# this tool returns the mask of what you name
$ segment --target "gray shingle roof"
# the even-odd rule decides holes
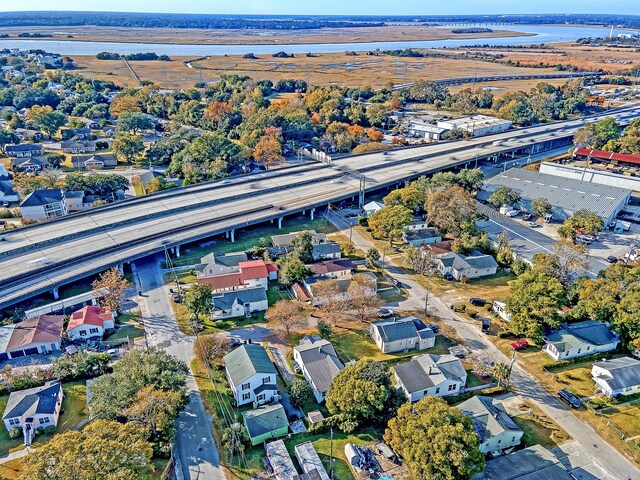
[[[460,381],[465,385],[467,374],[459,359],[451,355],[445,355],[423,354],[415,357],[409,362],[394,367],[395,372],[407,390],[411,393],[418,392],[439,384],[446,380],[455,381]]]
[[[428,229],[414,230],[407,231],[403,233],[403,237],[405,241],[414,241],[430,239],[435,238],[441,238],[440,234],[433,228],[426,228]]]
[[[482,443],[490,438],[507,431],[519,432],[521,430],[513,421],[506,412],[500,401],[490,397],[482,396],[475,396],[463,402],[457,406],[463,413],[471,418],[480,441]]]
[[[6,145],[5,151],[10,152],[17,152],[38,151],[43,151],[43,146],[39,144],[18,144],[16,145]]]
[[[631,190],[599,184],[517,168],[513,168],[490,179],[486,180],[482,189],[478,194],[478,199],[486,201],[494,190],[502,186],[510,187],[518,193],[525,202],[538,198],[546,198],[552,205],[569,213],[582,209],[586,209],[606,219],[614,212],[621,202],[629,196]]]
[[[575,478],[567,472],[560,462],[550,451],[539,445],[535,445],[516,452],[498,457],[487,462],[486,467],[484,472],[473,476],[471,480],[571,480]]]
[[[419,334],[418,332],[427,330],[431,331],[421,320],[414,316],[410,316],[408,317],[403,317],[387,319],[374,322],[371,324],[378,332],[384,342],[391,342],[404,339],[416,338]]]
[[[330,242],[325,243],[313,244],[313,253],[314,257],[320,257],[338,253],[341,251],[340,246],[336,243]]]
[[[591,320],[570,324],[566,324],[550,333],[547,337],[548,343],[553,343],[560,352],[564,351],[566,347],[570,348],[583,343],[598,346],[619,342],[618,338],[604,323]]]
[[[594,363],[595,366],[605,369],[612,375],[609,377],[601,377],[610,387],[614,391],[635,386],[640,385],[640,361],[631,357],[621,357],[615,359]]]
[[[244,422],[248,432],[252,438],[274,431],[289,425],[285,410],[280,403],[276,403],[269,405],[261,406],[256,409],[243,412]]]
[[[34,191],[25,198],[20,205],[22,207],[38,206],[42,206],[62,201],[63,197],[63,191],[60,189],[42,189]]]
[[[306,369],[314,384],[320,392],[324,392],[328,391],[329,386],[332,381],[344,367],[342,363],[339,359],[332,344],[326,340],[322,339],[309,343],[304,343],[293,348],[298,351]]]
[[[60,382],[55,381],[53,382],[48,382],[43,386],[12,392],[9,397],[6,407],[3,414],[3,419],[21,417],[25,415],[46,414],[53,414],[62,388]]]
[[[276,374],[277,372],[266,351],[261,345],[248,344],[239,347],[223,357],[224,364],[234,384],[237,386],[256,373],[267,374]]]
[[[232,307],[236,301],[241,304],[258,302],[267,300],[267,296],[263,287],[256,287],[254,288],[242,288],[237,290],[224,292],[218,294],[214,294],[213,299],[214,308],[219,309],[228,309]]]

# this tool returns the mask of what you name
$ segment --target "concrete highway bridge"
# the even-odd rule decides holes
[[[502,158],[538,153],[569,145],[575,131],[588,121],[595,121],[604,116],[612,116],[624,124],[640,115],[640,106],[596,116],[515,130],[489,136],[335,159],[325,163],[316,163],[175,189],[125,201],[8,232],[0,245],[0,308],[5,308],[39,294],[51,291],[56,297],[58,287],[169,248],[177,256],[181,245],[222,234],[234,240],[237,229],[270,222],[281,225],[287,216],[305,213],[311,216],[331,203],[359,198],[362,203],[366,194],[396,187],[406,181],[427,174],[459,168],[474,168],[479,161],[498,161]]]

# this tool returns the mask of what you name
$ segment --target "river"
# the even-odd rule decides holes
[[[609,35],[609,30],[604,28],[572,26],[525,25],[499,26],[500,30],[508,28],[520,32],[532,34],[531,36],[470,38],[426,41],[393,41],[350,43],[301,44],[294,45],[284,44],[262,45],[245,44],[239,45],[199,45],[133,43],[115,42],[61,41],[43,39],[31,40],[0,40],[0,48],[39,49],[52,53],[64,55],[95,55],[101,52],[112,52],[120,54],[128,54],[142,52],[152,52],[174,56],[200,56],[233,55],[250,53],[267,55],[282,51],[295,54],[312,53],[334,53],[348,51],[370,51],[378,49],[430,48],[459,47],[481,44],[496,45],[526,45],[544,43],[570,42],[585,37],[600,37]],[[623,33],[636,33],[626,30],[616,30],[614,34]]]

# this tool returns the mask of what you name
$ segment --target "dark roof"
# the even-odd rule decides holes
[[[326,256],[326,255],[338,253],[340,252],[340,245],[336,243],[330,242],[324,243],[313,244],[313,255],[316,257]]]
[[[474,425],[475,430],[481,442],[482,443],[489,439],[506,431],[520,432],[521,430],[507,414],[500,401],[490,397],[477,395],[456,406],[465,414],[470,417]]]
[[[434,385],[430,378],[415,360],[395,366],[394,370],[396,374],[400,379],[405,388],[410,392],[416,392],[424,390],[433,386]]]
[[[251,438],[254,438],[269,433],[284,427],[288,427],[289,423],[284,407],[279,403],[261,406],[256,409],[243,412],[245,426]]]
[[[441,238],[440,234],[433,228],[429,228],[425,229],[415,230],[410,230],[403,233],[403,237],[407,242],[412,241],[429,239],[434,238]]]
[[[608,371],[612,376],[600,377],[603,381],[604,379],[613,391],[635,386],[640,385],[640,361],[631,357],[622,357],[614,359],[594,363],[594,365]]]
[[[0,192],[1,192],[5,195],[14,195],[17,193],[14,191],[15,185],[13,182],[9,181],[4,181],[0,180]]]
[[[235,385],[239,385],[245,380],[258,373],[265,374],[276,374],[277,372],[266,351],[261,345],[248,344],[239,347],[223,357],[224,363],[231,379]]]
[[[20,207],[42,206],[63,201],[63,191],[60,189],[41,189],[34,191],[30,194],[21,202]]]
[[[214,308],[219,309],[227,309],[232,307],[236,301],[240,304],[252,303],[267,300],[267,296],[263,287],[259,286],[254,288],[244,288],[233,291],[228,291],[213,295],[213,300]]]
[[[316,387],[321,392],[327,392],[332,381],[344,367],[337,355],[333,346],[329,341],[322,339],[318,339],[320,340],[304,343],[293,348],[299,353],[304,366]]]
[[[576,478],[569,474],[559,461],[550,451],[539,445],[536,445],[507,455],[503,455],[491,460],[486,463],[485,471],[472,477],[472,480],[570,480]]]
[[[9,397],[6,407],[3,414],[3,419],[21,417],[26,414],[30,415],[41,414],[54,414],[55,410],[62,386],[60,382],[55,381],[48,382],[43,386],[12,392]]]
[[[385,342],[391,342],[403,339],[415,338],[421,334],[418,332],[424,332],[426,336],[422,337],[423,339],[429,337],[427,330],[432,334],[429,336],[433,336],[433,332],[418,318],[413,316],[405,317],[387,319],[374,322],[372,324],[378,331],[380,335]]]
[[[591,320],[580,322],[572,324],[564,324],[558,329],[550,333],[547,337],[547,341],[554,344],[559,351],[564,351],[564,346],[571,347],[581,343],[599,346],[619,342],[618,338],[604,323]]]
[[[43,150],[43,146],[39,144],[19,144],[15,145],[6,145],[5,150],[7,152],[11,152],[15,151],[16,152],[35,151],[39,151]]]

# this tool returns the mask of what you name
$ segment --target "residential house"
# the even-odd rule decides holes
[[[116,127],[114,126],[105,126],[103,129],[103,131],[105,138],[114,138],[116,135]]]
[[[320,403],[324,401],[327,392],[332,381],[344,367],[337,354],[332,344],[327,340],[317,337],[305,337],[300,341],[300,345],[294,347],[293,357],[295,362],[299,367],[304,377],[310,385],[312,389],[317,402]]]
[[[277,440],[265,444],[266,457],[274,476],[275,480],[294,480],[298,477],[298,473],[289,454],[286,446],[283,440]]]
[[[331,480],[316,450],[311,441],[308,441],[303,443],[299,444],[294,447],[294,452],[300,466],[304,474],[308,475],[309,480]]]
[[[420,229],[408,229],[403,232],[402,237],[404,242],[412,246],[417,247],[424,244],[429,244],[436,243],[442,241],[441,235],[433,228],[422,228]]]
[[[239,263],[249,261],[245,252],[230,252],[232,253],[222,254],[211,253],[201,258],[200,263],[204,265],[204,268],[198,272],[198,276],[210,276],[227,273],[239,272]]]
[[[239,263],[239,268],[242,282],[249,287],[256,287],[260,286],[266,290],[268,289],[269,273],[265,261],[260,259],[258,260],[253,260]]]
[[[60,350],[61,339],[62,335],[64,317],[61,315],[40,315],[40,316],[22,321],[18,323],[7,325],[0,327],[0,360],[12,359],[32,355],[47,353],[54,351]]]
[[[465,256],[455,252],[435,256],[436,265],[440,273],[444,276],[451,276],[457,280],[466,279],[472,279],[496,274],[498,265],[494,258],[490,255],[483,255]]]
[[[8,399],[2,418],[7,430],[18,428],[23,430],[24,445],[29,446],[37,428],[45,428],[51,426],[57,426],[64,394],[61,383],[57,381],[51,381],[42,386],[23,390],[11,392]]]
[[[106,330],[115,329],[115,313],[97,306],[87,306],[71,314],[67,328],[67,335],[70,340],[84,340],[92,338],[102,338]]]
[[[305,266],[311,270],[311,277],[320,277],[325,279],[334,278],[332,279],[351,278],[351,273],[356,267],[350,259],[340,259],[336,260],[323,261]]]
[[[441,355],[425,354],[414,357],[411,361],[394,366],[394,375],[398,386],[402,388],[412,403],[421,399],[426,395],[442,397],[459,394],[466,383],[467,373],[459,359],[451,355]]]
[[[619,337],[613,332],[609,328],[605,323],[591,320],[568,324],[564,324],[558,329],[551,332],[546,338],[546,342],[543,348],[546,354],[556,361],[563,360],[615,350],[620,342]]]
[[[640,361],[631,357],[622,357],[614,359],[594,363],[592,367],[591,375],[596,385],[596,393],[600,392],[609,397],[624,396],[636,394],[640,393]]]
[[[376,201],[371,201],[363,206],[363,210],[366,216],[369,217],[383,208],[384,208],[384,204],[380,202]]]
[[[38,142],[44,139],[44,135],[41,131],[33,129],[25,128],[16,128],[14,134],[22,141]]]
[[[68,215],[68,210],[64,191],[60,189],[40,189],[32,192],[20,203],[20,210],[23,218],[34,220],[43,220]]]
[[[507,303],[495,300],[492,303],[492,310],[503,320],[507,322],[511,321],[511,313],[507,312],[506,304]]]
[[[340,247],[337,243],[331,242],[326,242],[324,243],[313,244],[313,260],[316,261],[322,260],[341,259],[341,251]]]
[[[242,413],[244,424],[249,436],[252,445],[254,446],[279,437],[286,436],[289,430],[289,422],[284,408],[279,402],[267,405],[262,405],[255,409],[246,411]]]
[[[443,240],[443,241],[427,244],[421,244],[420,247],[425,252],[432,255],[446,254],[452,252],[453,240]]]
[[[473,423],[475,431],[480,441],[480,451],[485,454],[489,453],[496,455],[514,448],[521,444],[524,432],[518,427],[507,413],[501,402],[495,398],[477,395],[456,406],[465,414],[470,417]]]
[[[60,129],[60,134],[62,141],[67,141],[72,139],[79,140],[89,139],[91,135],[91,129],[87,128],[81,128],[64,128]]]
[[[81,154],[92,153],[96,151],[96,142],[85,140],[87,141],[73,141],[61,142],[61,148],[63,153],[72,154]]]
[[[534,445],[510,454],[497,457],[486,462],[484,471],[473,476],[470,480],[575,480],[576,477],[568,472],[558,458],[551,452],[540,445]]]
[[[250,344],[244,344],[234,350],[223,357],[225,368],[226,376],[237,405],[253,404],[254,407],[263,404],[270,403],[279,399],[279,391],[277,385],[277,373],[276,369],[264,348],[260,345]]]
[[[370,324],[370,333],[372,338],[380,350],[384,353],[390,353],[403,351],[407,351],[412,349],[423,350],[431,348],[435,345],[435,335],[431,328],[427,327],[418,317],[412,316],[403,317],[380,320]]]
[[[41,156],[39,157],[29,157],[11,158],[11,168],[14,172],[31,173],[37,172],[41,170],[50,166],[46,158]]]
[[[295,297],[299,300],[305,302],[310,302],[314,306],[321,306],[328,300],[335,300],[350,301],[349,289],[353,280],[351,275],[344,275],[337,278],[318,276],[307,278],[300,282],[295,282],[292,286],[292,290]],[[337,290],[330,298],[323,296],[317,284],[326,280],[330,280],[335,282]],[[372,295],[377,294],[377,286],[378,278],[371,272],[363,272],[358,275],[365,275],[371,278],[374,287],[368,292]]]
[[[256,260],[239,262],[236,271],[235,267],[224,268],[222,273],[206,276],[200,276],[197,280],[199,284],[209,284],[215,293],[245,288],[260,287],[267,290],[269,280],[273,278],[277,279],[277,267],[273,264],[266,264],[262,259]]]
[[[73,212],[87,210],[93,208],[93,202],[95,201],[95,197],[91,196],[87,196],[84,191],[65,191],[65,200],[68,212]]]
[[[276,247],[290,246],[292,242],[300,233],[305,233],[302,231],[298,231],[280,235],[275,235],[271,237],[273,246]],[[307,230],[308,233],[311,234],[312,240],[312,244],[325,243],[327,240],[326,234],[318,233],[314,230]]]
[[[73,167],[79,169],[94,170],[118,166],[117,165],[118,161],[116,156],[112,154],[105,153],[101,154],[86,156],[73,156],[72,161]]]
[[[268,300],[266,290],[260,286],[256,287],[250,287],[218,293],[214,293],[212,297],[213,307],[213,312],[212,316],[213,320],[248,316],[255,312],[264,311],[268,310]]]
[[[20,199],[15,189],[15,185],[12,180],[13,176],[7,172],[4,164],[0,164],[0,205],[4,202],[16,202]]]
[[[44,155],[44,149],[43,145],[37,144],[10,144],[5,146],[5,152],[8,157],[13,158],[27,158]]]

